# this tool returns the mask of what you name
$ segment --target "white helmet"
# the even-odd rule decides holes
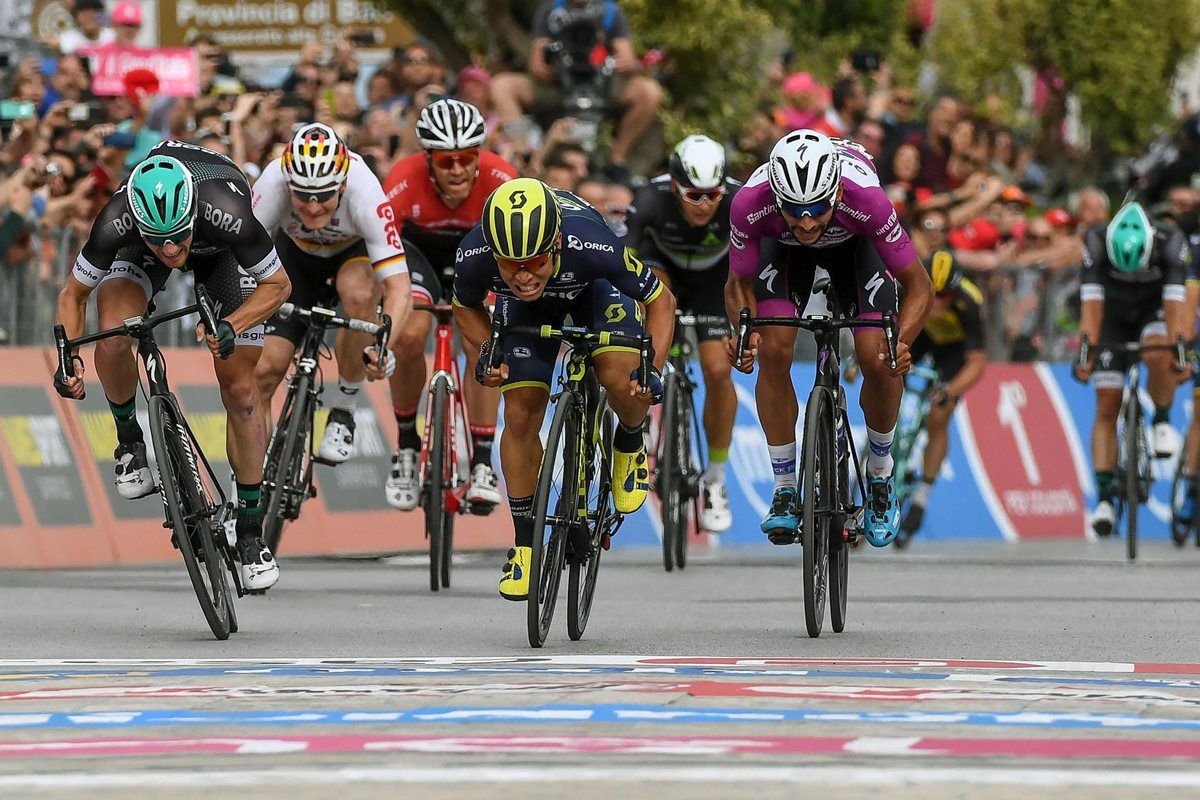
[[[675,148],[669,160],[668,169],[670,175],[676,182],[685,187],[703,190],[710,190],[724,187],[726,172],[726,154],[723,146],[706,136],[697,134],[686,137]]]
[[[841,173],[840,154],[837,147],[829,137],[819,132],[801,128],[786,135],[776,143],[771,152],[768,162],[768,173],[770,184],[778,202],[806,205],[832,199],[840,185]]]
[[[346,179],[350,164],[349,150],[332,127],[319,123],[310,123],[297,131],[284,153],[282,160],[282,166],[292,187],[306,192],[321,193],[337,189]]]
[[[427,150],[457,150],[478,147],[485,141],[487,133],[485,121],[479,110],[471,104],[452,98],[443,98],[429,104],[421,111],[416,126],[416,135],[422,147]]]

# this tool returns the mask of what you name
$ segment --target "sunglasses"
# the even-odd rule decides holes
[[[480,152],[476,149],[459,151],[441,151],[428,154],[431,161],[438,169],[449,170],[456,165],[461,165],[466,168],[472,167],[477,162]]]
[[[678,186],[678,193],[684,201],[694,205],[700,205],[706,201],[710,203],[715,203],[719,202],[725,193],[725,188],[721,188],[706,190]]]
[[[806,204],[792,203],[784,201],[779,201],[778,206],[783,213],[794,218],[801,218],[805,216],[814,217],[819,217],[827,213],[833,206],[833,197],[822,201]]]
[[[193,234],[193,225],[189,224],[185,229],[166,235],[152,235],[142,232],[142,237],[145,242],[156,247],[162,247],[168,244],[173,244],[178,245],[190,238]]]
[[[554,248],[547,252],[521,261],[496,257],[496,263],[501,271],[512,274],[517,274],[523,270],[534,273],[544,268],[548,263],[552,263],[553,259],[559,252],[558,248]]]
[[[323,204],[334,198],[338,193],[338,188],[328,190],[316,191],[293,189],[292,192],[293,197],[305,204],[315,202],[319,204]]]

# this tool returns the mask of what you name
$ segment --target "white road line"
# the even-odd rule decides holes
[[[111,773],[37,773],[0,775],[0,789],[53,789],[92,792],[104,788],[191,787],[367,783],[489,784],[498,782],[571,783],[586,781],[617,783],[648,782],[679,783],[780,783],[853,785],[948,784],[1047,786],[1111,786],[1200,788],[1200,771],[1176,772],[1165,770],[1096,770],[968,768],[872,768],[837,766],[807,767],[747,767],[739,766],[691,768],[667,767],[487,767],[423,768],[394,765],[375,767],[332,767],[316,769],[220,770],[184,770]]]

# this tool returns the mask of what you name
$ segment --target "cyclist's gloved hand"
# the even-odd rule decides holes
[[[231,324],[226,320],[222,319],[217,322],[217,330],[214,335],[211,331],[208,335],[208,345],[211,352],[223,359],[229,358],[234,352],[236,345],[236,334]]]
[[[651,405],[655,405],[661,403],[663,398],[664,390],[661,373],[651,365],[647,375],[647,380],[648,386],[642,387],[643,391],[648,390],[651,398]],[[635,368],[631,373],[630,378],[631,385],[638,386],[638,375],[639,369]]]
[[[490,363],[492,358],[493,348],[491,339],[490,338],[483,341],[480,346],[479,355],[475,365],[475,379],[481,385],[486,385],[486,380]]]
[[[67,379],[61,364],[55,372],[53,379],[54,387],[59,395],[68,399],[81,399],[85,396],[82,387],[83,359],[77,355],[72,355],[71,359],[75,362],[74,373],[70,380],[72,385],[68,386]]]
[[[397,359],[393,356],[391,352],[386,349],[382,352],[384,360],[382,368],[382,375],[378,375],[377,370],[374,374],[369,368],[368,373],[368,379],[372,380],[385,379],[389,379],[394,373]],[[378,356],[376,346],[371,345],[364,348],[362,354],[363,364],[370,368],[377,364]]]

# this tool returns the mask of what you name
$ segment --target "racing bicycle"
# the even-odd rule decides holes
[[[898,416],[896,432],[892,451],[894,462],[894,484],[901,520],[907,514],[912,496],[917,487],[920,471],[916,460],[919,456],[916,443],[925,429],[929,413],[935,399],[944,389],[945,385],[936,369],[925,364],[915,364],[905,377],[905,385]],[[903,549],[907,546],[912,535],[901,529],[897,533],[894,543],[894,548]],[[860,463],[864,463],[867,450],[865,447],[860,456]]]
[[[376,358],[383,359],[391,326],[390,316],[383,315],[381,323],[339,318],[334,310],[318,305],[308,308],[298,307],[288,301],[277,312],[283,321],[295,316],[306,322],[306,329],[295,357],[295,368],[288,380],[288,389],[282,410],[269,439],[264,462],[263,496],[265,541],[273,554],[277,554],[285,522],[298,519],[303,501],[317,494],[313,479],[314,463],[335,465],[320,458],[315,451],[315,417],[323,387],[319,364],[326,330],[340,328],[361,332],[375,337]]]
[[[228,538],[225,524],[235,513],[167,382],[167,363],[153,336],[156,326],[199,312],[206,330],[217,331],[217,321],[211,300],[202,284],[195,287],[196,303],[167,313],[128,318],[118,327],[68,340],[63,324],[53,326],[59,366],[66,377],[75,375],[73,348],[110,338],[124,336],[135,339],[147,380],[149,422],[165,518],[164,527],[172,530],[172,541],[181,554],[205,619],[216,638],[223,641],[239,629],[232,594],[242,597],[246,593],[241,584],[234,541]]]
[[[738,354],[746,351],[748,339],[755,327],[778,326],[802,328],[813,332],[817,348],[816,377],[806,405],[801,452],[802,465],[799,490],[802,511],[796,538],[803,548],[803,584],[806,628],[810,637],[818,637],[822,630],[828,593],[831,622],[834,632],[843,632],[846,621],[850,546],[861,536],[867,489],[860,481],[854,493],[850,475],[859,473],[858,457],[852,445],[844,391],[840,385],[841,369],[838,335],[843,328],[877,327],[884,331],[891,366],[895,368],[897,329],[893,314],[885,312],[882,319],[842,318],[828,275],[815,279],[811,293],[826,295],[830,315],[802,317],[752,317],[748,308],[740,309],[736,346]],[[797,296],[792,296],[798,308],[806,307]]]

